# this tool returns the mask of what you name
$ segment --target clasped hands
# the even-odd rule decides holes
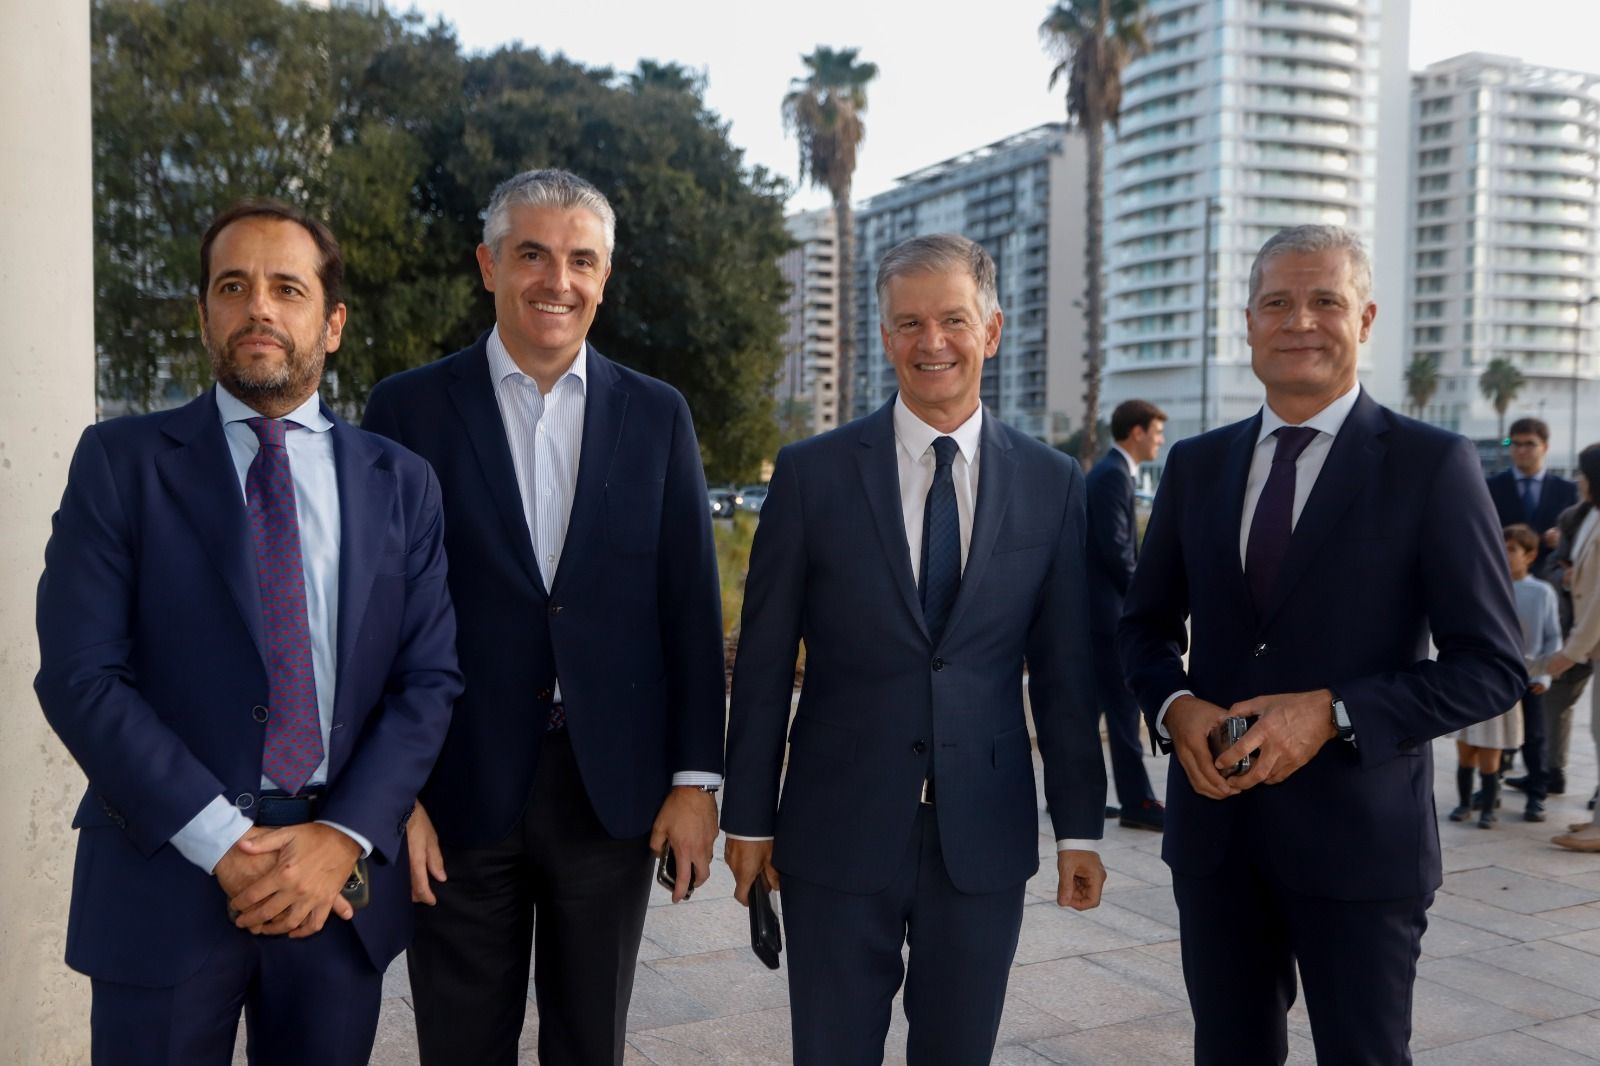
[[[1324,744],[1338,735],[1331,716],[1332,692],[1326,688],[1314,691],[1263,696],[1239,702],[1227,709],[1188,694],[1172,701],[1163,723],[1171,739],[1175,753],[1196,793],[1211,799],[1226,799],[1263,783],[1280,784],[1314,757]],[[1209,749],[1209,735],[1222,720],[1231,716],[1256,717],[1256,721],[1238,742],[1214,758]],[[1234,777],[1223,777],[1218,768],[1234,765],[1249,755],[1252,759],[1249,771]]]
[[[235,925],[255,935],[286,935],[291,938],[304,938],[321,931],[330,913],[349,921],[355,911],[340,893],[362,851],[356,841],[337,829],[314,822],[273,828],[252,826],[219,861],[213,872],[228,898]]]

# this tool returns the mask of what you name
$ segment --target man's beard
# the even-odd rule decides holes
[[[288,334],[263,324],[248,324],[235,331],[225,342],[219,344],[208,323],[202,331],[215,379],[234,396],[252,407],[267,407],[297,406],[314,392],[319,384],[325,361],[326,330],[321,334],[309,351],[302,353]],[[284,357],[277,364],[267,366],[236,358],[236,345],[253,336],[268,336],[282,347]]]

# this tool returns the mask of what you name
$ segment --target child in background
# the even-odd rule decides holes
[[[1503,533],[1518,615],[1521,627],[1525,666],[1531,682],[1521,701],[1523,724],[1534,716],[1544,716],[1543,697],[1551,680],[1546,668],[1549,660],[1562,646],[1557,595],[1551,584],[1530,575],[1530,571],[1537,558],[1540,538],[1535,530],[1523,523],[1504,527]],[[1545,820],[1542,797],[1530,791],[1524,816],[1524,821],[1541,822]],[[1540,753],[1539,765],[1547,765],[1546,753]]]

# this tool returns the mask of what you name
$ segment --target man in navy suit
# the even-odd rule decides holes
[[[651,852],[670,844],[678,868],[674,900],[705,879],[717,830],[714,793],[721,780],[725,688],[719,587],[704,477],[688,407],[675,389],[607,360],[586,341],[611,270],[616,218],[604,196],[589,183],[562,170],[518,174],[493,192],[477,254],[484,286],[494,294],[496,324],[468,349],[384,381],[370,397],[364,424],[425,456],[441,478],[466,691],[410,828],[418,930],[408,961],[423,1063],[514,1064],[526,1006],[530,953],[535,951],[540,1061],[547,1065],[622,1063],[627,1012],[651,883]]]
[[[1375,316],[1369,263],[1357,237],[1336,226],[1301,226],[1279,232],[1262,247],[1252,270],[1246,321],[1254,371],[1266,389],[1266,406],[1252,418],[1179,443],[1171,448],[1119,632],[1127,676],[1162,750],[1172,752],[1163,855],[1173,872],[1198,1063],[1242,1066],[1286,1061],[1286,1015],[1303,978],[1318,1061],[1343,1066],[1407,1063],[1413,979],[1428,907],[1441,880],[1430,740],[1510,708],[1525,687],[1518,625],[1496,519],[1470,442],[1377,405],[1357,384],[1357,355]],[[1230,714],[1254,719],[1245,738],[1212,757],[1207,737]],[[1225,777],[1248,755],[1249,770]],[[1430,632],[1439,655],[1427,658]]]
[[[1125,597],[1135,569],[1138,551],[1134,480],[1140,464],[1155,460],[1164,441],[1165,412],[1149,402],[1135,399],[1121,402],[1111,416],[1112,447],[1086,476],[1088,533],[1087,554],[1091,634],[1098,705],[1107,722],[1112,772],[1120,805],[1119,818],[1121,826],[1161,831],[1164,826],[1164,806],[1156,799],[1143,763],[1144,746],[1140,737],[1139,709],[1123,678],[1114,640]]]
[[[1024,885],[1038,868],[1041,843],[1029,730],[1021,694],[1025,664],[1057,852],[1058,904],[1084,910],[1097,905],[1105,874],[1094,847],[1103,829],[1105,782],[1093,696],[1085,591],[1083,477],[1075,461],[997,422],[980,404],[981,369],[998,348],[1002,326],[992,261],[980,246],[955,235],[905,241],[886,255],[876,276],[883,344],[900,386],[898,397],[870,416],[780,451],[754,544],[746,588],[729,726],[726,856],[742,903],[758,875],[776,889],[781,870],[795,1062],[804,1066],[881,1063],[893,996],[904,980],[908,1063],[987,1063],[993,1048],[1021,921]],[[789,724],[797,647],[804,640],[807,664],[798,712]],[[902,946],[910,942],[909,973],[902,968]],[[789,766],[778,798],[787,737]]]
[[[251,1063],[366,1063],[374,1039],[384,968],[403,948],[411,932],[405,821],[441,745],[459,689],[437,483],[424,462],[394,444],[349,426],[317,399],[325,354],[337,348],[345,320],[339,247],[326,226],[279,202],[245,201],[219,216],[201,242],[200,318],[217,385],[183,408],[90,426],[79,444],[49,544],[37,606],[42,665],[35,685],[46,716],[89,778],[74,824],[80,831],[67,942],[67,963],[93,978],[92,1043],[95,1063],[226,1066],[244,1008]],[[340,893],[355,869],[364,869],[370,901],[358,911]]]

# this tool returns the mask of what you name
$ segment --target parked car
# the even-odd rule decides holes
[[[742,499],[740,509],[753,513],[759,513],[764,503],[768,489],[765,484],[745,486],[741,491]]]
[[[743,502],[743,497],[737,490],[731,487],[715,487],[708,490],[710,507],[713,518],[731,518],[740,509]]]

